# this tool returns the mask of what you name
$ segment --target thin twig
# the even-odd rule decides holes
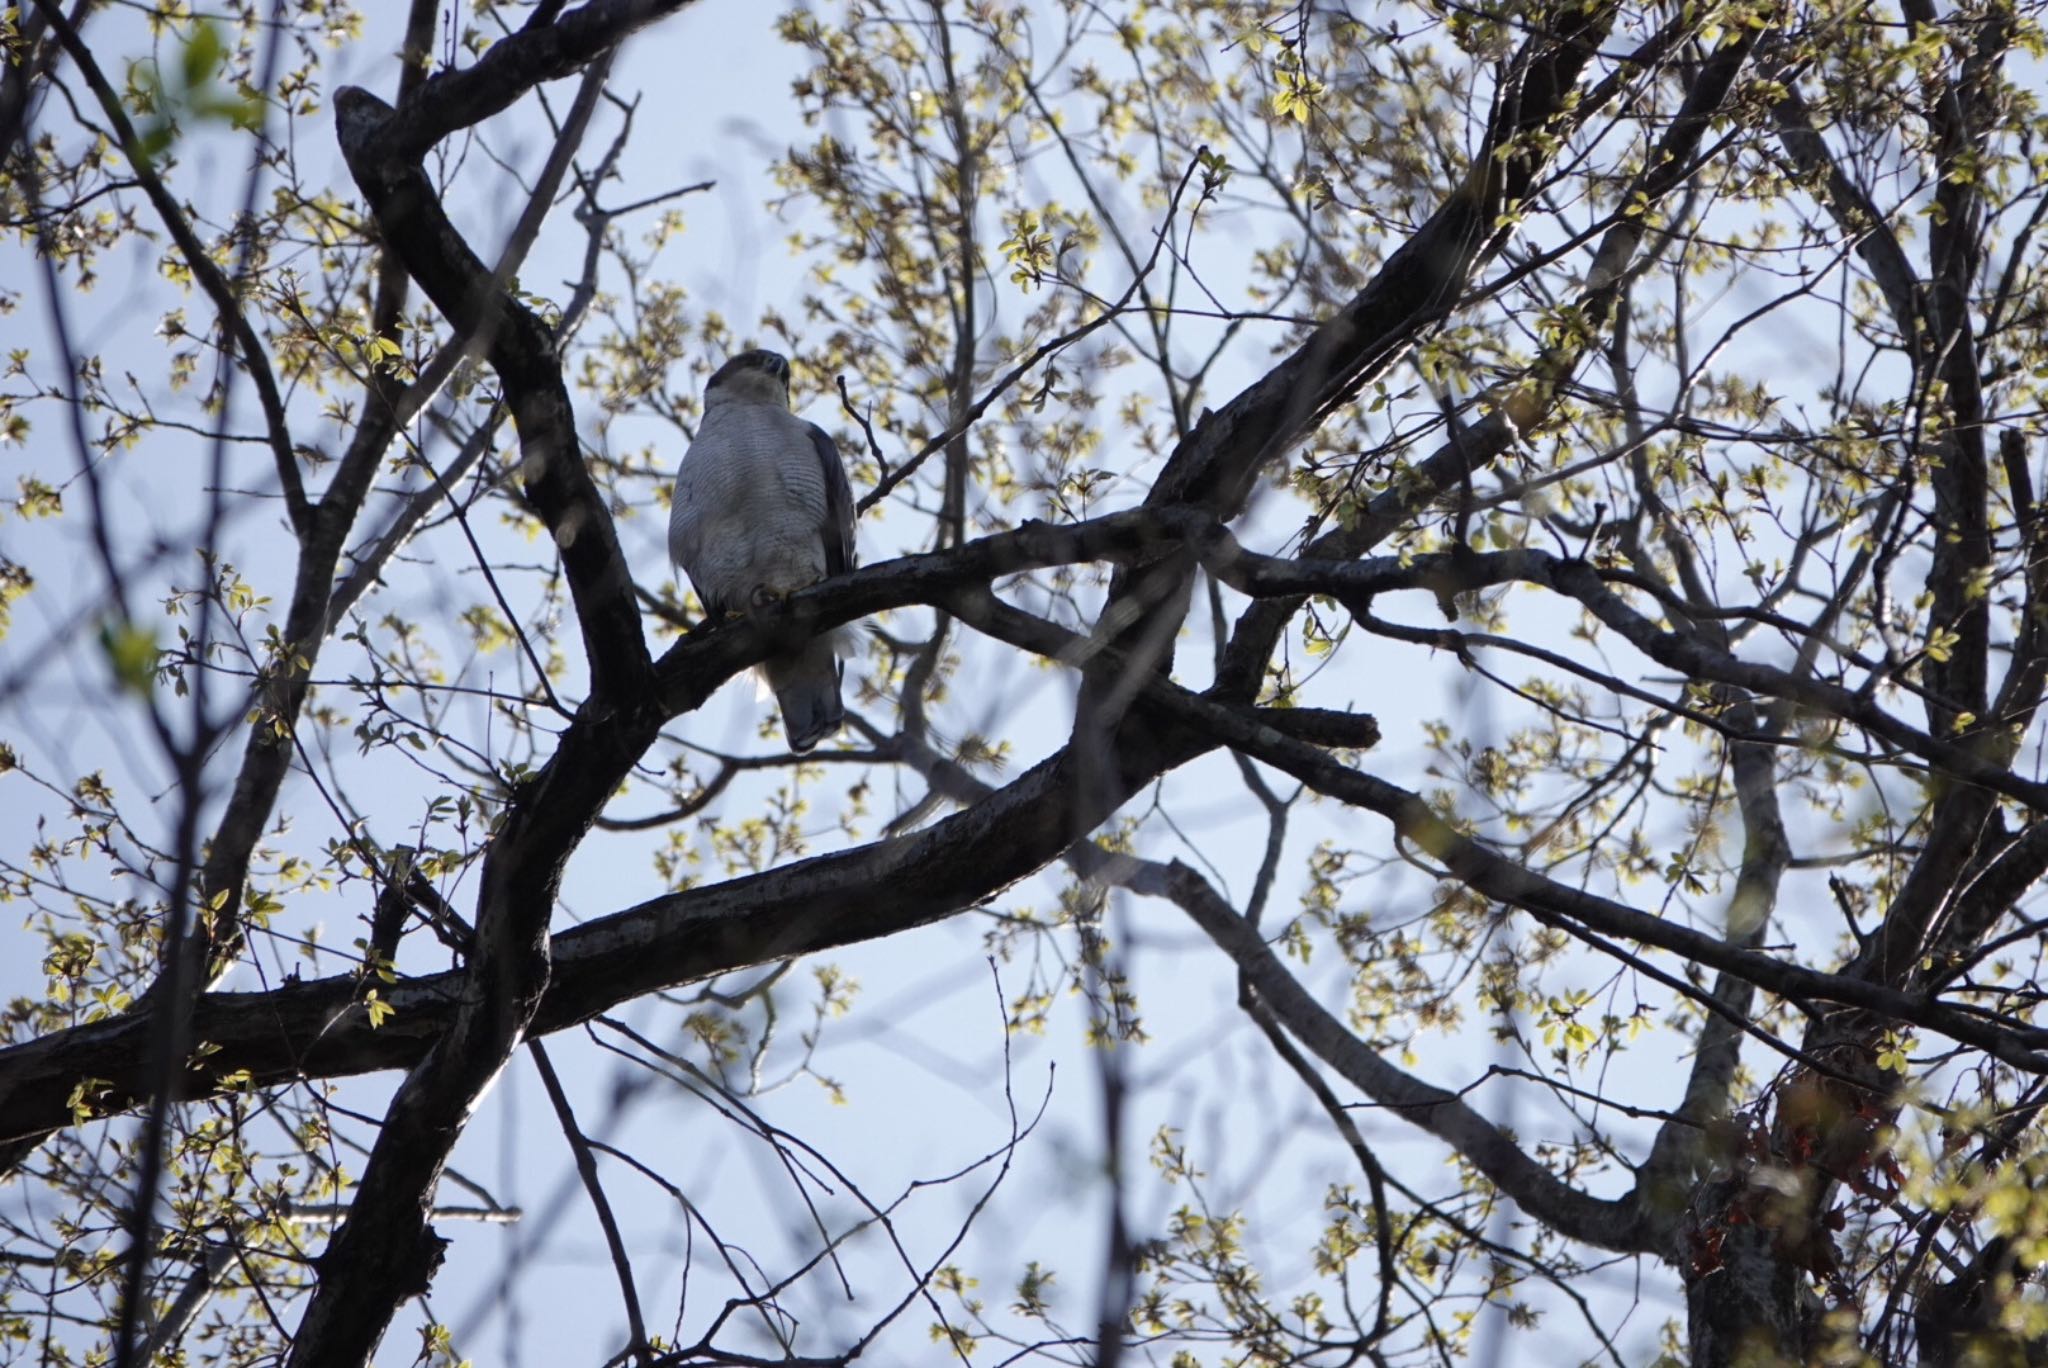
[[[644,1366],[653,1362],[631,1267],[612,1209],[603,1191],[591,1146],[581,1131],[543,1043],[537,1039],[527,1042],[547,1095],[574,1154],[577,1169],[598,1216],[622,1292],[631,1338],[631,1353]]]

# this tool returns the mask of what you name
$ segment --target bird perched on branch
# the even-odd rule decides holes
[[[851,568],[854,562],[854,511],[851,489],[836,445],[824,431],[790,412],[788,359],[772,350],[750,350],[733,357],[712,376],[705,389],[703,419],[675,480],[669,547],[712,619],[729,618],[768,604]],[[824,633],[790,654],[772,656],[759,669],[776,696],[789,746],[797,753],[807,752],[843,725],[842,674],[835,633]]]

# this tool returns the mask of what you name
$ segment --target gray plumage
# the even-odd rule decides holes
[[[854,562],[854,514],[851,490],[836,446],[826,432],[789,412],[787,359],[773,351],[755,350],[736,355],[713,375],[705,390],[703,419],[676,478],[669,535],[670,550],[712,618],[729,618],[850,569]],[[790,748],[804,754],[843,725],[842,667],[829,632],[813,639],[794,654],[768,659],[760,669],[777,698]]]

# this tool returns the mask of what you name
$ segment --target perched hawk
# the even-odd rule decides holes
[[[826,432],[790,412],[787,358],[770,350],[751,350],[731,358],[711,378],[705,390],[703,419],[676,478],[669,535],[670,551],[713,619],[738,615],[852,568],[854,560],[854,511],[850,486],[836,446]],[[777,697],[789,745],[794,752],[806,753],[844,723],[840,689],[843,669],[829,632],[813,639],[795,653],[765,660],[761,672]]]

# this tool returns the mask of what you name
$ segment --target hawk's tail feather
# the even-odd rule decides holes
[[[843,671],[835,641],[836,633],[828,633],[812,640],[796,655],[769,659],[762,667],[761,676],[776,695],[790,749],[799,754],[806,753],[840,729],[844,722],[841,682]]]
[[[849,624],[824,632],[816,640],[830,644],[832,656],[840,660],[852,659],[860,653],[862,632],[857,625]],[[763,702],[777,695],[777,685],[771,677],[769,663],[765,662],[752,668],[749,672],[753,685],[753,696],[756,702]]]

